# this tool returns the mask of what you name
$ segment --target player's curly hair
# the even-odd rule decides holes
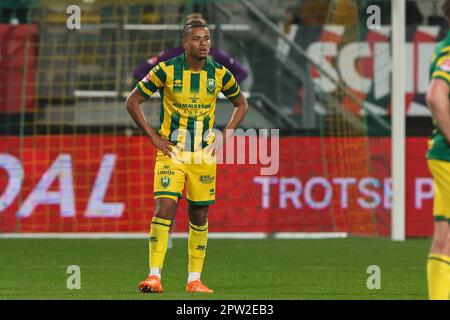
[[[450,0],[444,0],[441,7],[444,15],[448,22],[450,23]]]
[[[202,14],[201,13],[193,12],[195,13],[191,13],[187,15],[186,15],[184,23],[186,24],[192,20],[202,20],[206,25],[206,20]]]
[[[188,21],[187,21],[183,28],[183,37],[186,37],[190,29],[200,27],[204,27],[209,28],[205,20],[203,19],[193,19]]]

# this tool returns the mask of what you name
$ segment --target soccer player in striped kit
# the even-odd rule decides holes
[[[247,112],[248,103],[233,75],[224,67],[208,58],[211,42],[209,29],[203,20],[191,20],[183,27],[183,45],[186,52],[170,60],[158,63],[130,94],[126,102],[127,109],[136,123],[149,137],[154,146],[158,149],[155,164],[154,189],[155,211],[150,230],[149,247],[149,262],[150,272],[147,278],[138,285],[142,292],[162,292],[161,273],[168,243],[169,231],[176,205],[185,184],[188,204],[189,227],[188,250],[188,277],[186,292],[213,292],[200,281],[206,251],[208,227],[207,217],[209,205],[215,203],[216,167],[214,149],[226,140],[226,134],[220,139],[213,132],[217,96],[221,91],[233,104],[235,109],[229,122],[224,131],[237,128]],[[160,122],[160,127],[156,132],[149,126],[141,109],[141,103],[159,89],[162,100]],[[198,164],[198,155],[202,160]]]

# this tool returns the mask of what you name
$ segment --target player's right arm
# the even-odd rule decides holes
[[[171,144],[168,140],[161,138],[155,130],[150,127],[141,106],[142,102],[156,91],[160,87],[165,84],[159,79],[155,79],[157,70],[153,69],[142,81],[140,81],[127,98],[125,104],[127,110],[137,125],[150,139],[157,149],[161,150],[165,155],[170,156],[171,154]]]
[[[437,62],[436,67],[431,77],[432,79],[428,88],[426,96],[426,101],[432,114],[434,122],[449,145],[450,143],[450,103],[449,99],[450,87],[450,56],[443,56]]]

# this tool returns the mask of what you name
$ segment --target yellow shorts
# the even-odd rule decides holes
[[[169,198],[175,201],[182,197],[182,192],[186,184],[186,194],[188,202],[195,205],[207,205],[215,203],[216,177],[216,158],[212,156],[208,156],[204,150],[193,152],[181,152],[172,158],[163,154],[159,149],[157,152],[154,173],[154,198]]]
[[[450,224],[450,162],[437,160],[428,160],[428,166],[431,173],[433,177],[434,191],[433,216],[435,221],[448,221]]]

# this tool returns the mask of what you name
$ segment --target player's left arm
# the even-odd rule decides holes
[[[234,110],[232,114],[231,118],[229,122],[225,128],[225,130],[229,129],[232,130],[236,129],[241,122],[245,116],[248,110],[248,102],[244,94],[240,93],[234,98],[229,100],[233,103],[234,107]]]
[[[233,103],[234,107],[234,111],[233,112],[230,120],[226,126],[223,130],[221,139],[216,139],[215,141],[209,148],[213,150],[219,148],[224,145],[225,145],[227,138],[232,137],[234,133],[234,129],[236,129],[241,122],[245,116],[248,110],[248,103],[246,98],[241,92],[234,97],[228,99]]]
[[[239,93],[236,97],[229,99],[234,105],[234,109],[231,118],[229,122],[224,129],[222,133],[222,140],[221,144],[224,145],[229,137],[233,136],[235,130],[239,125],[244,118],[248,110],[248,102],[244,94]]]
[[[227,138],[233,135],[234,131],[238,126],[241,122],[245,116],[248,110],[248,103],[246,98],[241,92],[240,87],[235,78],[229,70],[225,69],[224,77],[223,75],[222,80],[222,86],[221,90],[225,97],[229,99],[234,105],[234,110],[232,114],[231,118],[227,125],[224,129],[222,133],[222,141],[217,141],[218,144],[224,145]]]
[[[246,97],[242,93],[239,85],[232,73],[226,69],[225,73],[222,79],[222,93],[232,102],[234,106],[234,110],[230,120],[224,130],[226,134],[227,129],[233,130],[237,128],[237,127],[244,117],[247,112],[248,108],[248,103]]]

